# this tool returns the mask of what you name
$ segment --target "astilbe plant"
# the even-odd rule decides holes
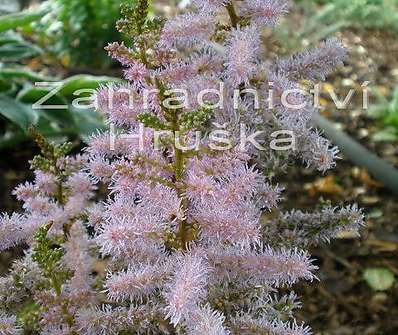
[[[28,245],[24,258],[14,263],[8,276],[1,279],[0,290],[3,302],[0,317],[0,334],[31,332],[43,334],[273,334],[303,335],[312,333],[309,327],[295,321],[293,313],[300,305],[294,293],[278,295],[278,288],[286,289],[300,280],[314,281],[316,267],[304,248],[312,244],[329,240],[343,230],[356,231],[363,223],[363,214],[355,205],[337,209],[327,204],[317,212],[307,213],[297,210],[284,213],[277,210],[283,189],[270,181],[272,169],[285,167],[281,160],[299,159],[323,172],[333,167],[338,150],[311,127],[311,116],[317,112],[309,98],[296,90],[306,83],[322,79],[344,60],[346,52],[339,40],[331,39],[316,49],[282,59],[263,61],[260,32],[264,26],[273,27],[290,6],[287,2],[274,0],[238,1],[195,0],[192,13],[180,15],[167,21],[147,18],[148,6],[146,0],[139,0],[135,6],[123,8],[124,17],[117,26],[134,40],[134,48],[113,42],[107,48],[109,54],[125,66],[126,84],[101,87],[95,95],[96,107],[118,131],[95,135],[82,156],[67,158],[68,145],[58,146],[50,144],[36,133],[35,137],[42,149],[42,155],[33,159],[36,181],[19,186],[14,192],[24,203],[25,214],[2,215],[0,229],[0,248],[4,250],[18,244]],[[242,130],[261,131],[268,136],[279,129],[293,132],[297,141],[295,150],[276,151],[264,145],[261,151],[239,143]],[[194,98],[204,89],[216,89],[223,83],[223,107],[216,106],[212,93],[205,96],[205,107]],[[288,89],[296,89],[289,97],[289,104],[303,104],[299,111],[283,104],[282,93]],[[264,92],[260,108],[253,101],[249,88]],[[93,200],[96,187],[108,190],[105,201]],[[197,149],[191,146],[199,130],[202,135]],[[179,92],[186,92],[190,102],[182,104]],[[263,220],[265,211],[274,211],[273,220]],[[238,90],[239,107],[234,106],[234,90]],[[269,105],[271,85],[273,89],[273,106]]]

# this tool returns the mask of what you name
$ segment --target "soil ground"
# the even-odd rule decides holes
[[[296,290],[303,302],[303,307],[300,311],[301,318],[311,325],[315,334],[332,335],[393,335],[398,334],[398,284],[386,291],[380,292],[373,291],[364,280],[363,274],[366,269],[377,267],[387,268],[398,277],[398,201],[397,197],[373,180],[366,171],[355,166],[345,157],[337,163],[337,168],[323,175],[296,168],[283,177],[287,192],[286,197],[289,206],[309,209],[314,208],[321,198],[330,199],[335,205],[355,202],[365,209],[367,226],[362,230],[360,239],[350,236],[343,236],[327,245],[320,246],[310,251],[317,260],[319,282],[299,285]],[[344,44],[350,48],[350,56],[345,68],[330,76],[324,88],[324,108],[322,114],[337,124],[360,143],[398,168],[398,143],[376,143],[370,139],[381,125],[362,110],[362,96],[358,95],[346,111],[336,111],[326,91],[332,87],[339,95],[344,96],[350,88],[358,89],[358,85],[365,81],[370,81],[370,86],[389,98],[394,87],[398,86],[398,41],[397,36],[381,32],[368,31],[364,32],[350,31],[341,34]]]

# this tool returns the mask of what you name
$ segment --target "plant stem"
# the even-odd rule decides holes
[[[178,184],[183,180],[184,174],[184,154],[182,150],[177,147],[174,140],[174,145],[175,159],[174,164],[175,180],[177,188],[177,193],[181,201],[181,209],[185,215],[188,207],[188,203],[183,191],[180,188]],[[179,224],[178,235],[180,240],[182,249],[186,250],[188,241],[187,234],[187,225],[186,218],[182,218]],[[174,136],[180,129],[178,122],[178,115],[176,110],[173,114],[172,124],[173,128]]]
[[[226,7],[227,10],[231,21],[232,26],[235,28],[237,27],[240,20],[239,16],[237,14],[232,0],[231,0],[229,4]]]
[[[177,192],[178,196],[181,200],[181,209],[184,214],[186,213],[188,206],[188,202],[183,190],[178,185],[183,181],[184,173],[184,152],[176,146],[175,139],[176,133],[180,131],[180,127],[178,117],[178,110],[173,110],[171,112],[165,108],[163,104],[164,94],[164,88],[161,82],[155,78],[155,84],[158,90],[159,90],[161,107],[165,114],[167,120],[169,116],[174,137],[173,143],[174,153],[175,154],[173,167]],[[180,240],[182,249],[187,250],[188,234],[187,223],[186,218],[180,220],[177,234]],[[140,57],[143,64],[148,68],[151,68],[146,54],[146,44],[143,40],[139,42],[140,50]],[[146,80],[150,84],[152,84],[152,80],[149,76]]]
[[[175,157],[174,167],[175,171],[175,178],[177,184],[183,179],[184,167],[184,154],[174,143]],[[187,248],[187,242],[189,242],[188,233],[188,226],[185,218],[181,220],[179,226],[178,235],[181,242],[182,247],[185,251]],[[240,19],[236,12],[234,5],[232,0],[226,7],[231,21],[231,25],[235,28],[238,26]],[[185,195],[184,196],[183,191],[179,190],[178,185],[177,186],[178,194],[181,200],[181,208],[184,214],[187,210],[188,206],[188,202]],[[180,130],[178,122],[178,115],[175,111],[172,118],[172,123],[174,134]]]
[[[148,68],[149,68],[149,63],[146,54],[146,46],[145,41],[141,40],[139,44],[140,52],[140,57],[143,64]]]

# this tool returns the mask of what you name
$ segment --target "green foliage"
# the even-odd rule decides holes
[[[145,30],[145,26],[147,21],[149,5],[147,0],[137,0],[133,5],[125,4],[121,5],[121,14],[122,18],[117,23],[117,27],[119,31],[127,35],[134,36],[141,35]]]
[[[103,121],[91,107],[86,105],[92,103],[89,98],[93,91],[103,84],[120,80],[109,77],[102,77],[87,75],[78,75],[62,80],[54,76],[48,77],[32,71],[28,68],[17,63],[43,53],[41,48],[25,40],[21,35],[14,31],[0,32],[0,128],[3,133],[0,138],[0,149],[9,148],[28,139],[28,129],[32,124],[44,135],[55,140],[86,138],[98,129],[104,128]],[[17,28],[21,29],[31,22],[40,18],[44,13],[42,9],[37,12],[24,12],[17,15],[10,15],[0,16],[0,30],[8,28]],[[35,86],[35,82],[47,82],[46,86]],[[73,104],[76,98],[82,101],[78,106]],[[106,55],[101,46],[101,51],[94,54]],[[37,104],[42,98],[47,100],[41,104]],[[92,40],[98,40],[94,36]]]
[[[211,118],[212,112],[212,110],[208,108],[202,108],[200,110],[188,113],[185,113],[180,116],[180,121],[179,121],[182,129],[185,130],[197,129],[201,129],[207,121]]]
[[[325,23],[330,24],[337,21],[344,21],[347,26],[361,28],[379,29],[390,30],[398,32],[398,0],[353,0],[349,1],[343,0],[334,0],[332,1],[318,0],[318,2],[326,5],[333,9],[333,13],[325,17]]]
[[[27,41],[19,34],[11,30],[24,27],[31,23],[40,19],[45,14],[45,10],[38,10],[36,11],[26,11],[18,13],[9,14],[0,16],[0,62],[13,61],[13,62],[40,54],[42,51],[39,47]]]
[[[122,4],[121,9],[121,17],[117,23],[117,28],[121,33],[130,37],[133,41],[134,46],[133,50],[137,51],[137,47],[140,49],[138,53],[130,55],[133,57],[140,58],[145,63],[144,58],[148,57],[141,53],[145,48],[145,45],[151,44],[151,40],[156,36],[155,32],[159,33],[164,22],[163,18],[154,17],[151,12],[150,2],[147,0],[136,0],[131,4]]]
[[[31,168],[36,170],[47,171],[56,166],[58,159],[67,155],[72,149],[72,143],[67,142],[60,144],[51,143],[39,132],[33,127],[30,127],[29,130],[32,137],[41,150],[41,155],[35,156],[31,162]]]
[[[30,71],[25,72],[23,67],[9,67],[0,68],[0,115],[7,120],[5,135],[0,140],[0,149],[8,147],[27,139],[26,135],[29,125],[35,125],[41,133],[54,139],[66,138],[75,139],[79,138],[84,139],[98,129],[104,129],[104,124],[100,116],[90,106],[93,102],[90,98],[93,91],[101,85],[112,82],[116,82],[120,80],[109,77],[99,77],[88,75],[76,75],[53,84],[50,80]],[[34,86],[33,81],[43,81],[43,79],[50,84],[45,87]],[[59,91],[49,99],[45,97],[55,90]],[[76,99],[85,99],[81,103],[73,105]],[[44,99],[48,100],[34,107],[39,100]]]
[[[50,227],[44,226],[40,227],[35,235],[35,243],[33,250],[32,259],[38,264],[44,275],[48,279],[58,295],[61,293],[62,284],[70,277],[70,273],[64,269],[61,263],[61,259],[64,253],[63,248],[59,245],[59,241],[54,241],[47,236],[48,231]]]
[[[0,94],[0,114],[8,119],[8,120],[17,125],[24,131],[32,124],[37,124],[38,116],[37,112],[27,105],[24,104],[3,94]]]
[[[369,116],[378,120],[382,129],[374,134],[372,138],[375,141],[398,141],[398,86],[394,92],[391,101],[389,101],[380,95],[378,95],[378,104],[369,109]]]
[[[21,309],[18,313],[18,321],[23,327],[23,329],[37,332],[39,329],[40,314],[41,310],[39,305],[35,302],[31,301],[29,301],[23,305]]]
[[[163,130],[167,129],[167,127],[157,116],[152,113],[142,113],[138,115],[138,120],[146,127],[151,128],[157,130]]]
[[[45,14],[45,10],[29,11],[26,11],[4,15],[0,17],[0,33],[4,32],[8,30],[17,28],[25,26],[33,22],[38,20]]]
[[[395,282],[395,278],[393,273],[387,268],[369,268],[364,271],[363,276],[365,280],[372,289],[376,291],[384,291],[389,289],[393,286]]]
[[[42,49],[39,47],[23,39],[21,35],[13,32],[9,32],[0,34],[0,62],[14,62],[22,60],[31,57],[36,56],[42,53]]]
[[[296,26],[296,20],[286,20],[275,30],[278,38],[286,49],[300,49],[304,40],[306,45],[313,45],[326,38],[340,31],[351,28],[364,29],[379,29],[398,33],[398,0],[354,0],[350,1],[344,0],[296,0],[303,14],[306,19],[301,26]]]
[[[119,17],[119,7],[123,0],[48,0],[43,6],[49,11],[35,28],[36,32],[40,34],[42,42],[48,46],[49,51],[62,61],[64,66],[87,66],[91,68],[104,68],[111,64],[103,49],[110,42],[121,39],[120,35],[115,28],[115,24]]]
[[[208,108],[203,108],[194,112],[184,113],[179,117],[179,123],[181,131],[188,131],[194,129],[201,129],[210,118],[212,114],[212,110]],[[172,130],[172,124],[167,124],[161,121],[157,116],[152,113],[142,113],[138,115],[138,120],[146,127],[151,128],[157,130]]]

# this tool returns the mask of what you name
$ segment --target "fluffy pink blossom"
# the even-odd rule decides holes
[[[0,334],[3,335],[15,335],[22,334],[22,329],[16,325],[16,316],[12,315],[12,316],[0,311]]]
[[[207,335],[228,335],[231,333],[224,326],[225,316],[220,312],[214,310],[207,304],[204,306],[199,308],[190,314],[186,322],[188,331],[187,332],[188,335],[206,334]]]
[[[211,48],[206,48],[199,52],[195,53],[190,57],[189,62],[194,70],[196,75],[208,75],[213,76],[220,75],[223,69],[223,60],[220,54],[216,51]]]
[[[271,71],[287,76],[294,80],[306,79],[314,81],[321,80],[325,80],[326,76],[330,74],[336,67],[343,64],[347,57],[347,51],[340,40],[336,38],[329,38],[319,47],[310,50],[295,54],[287,58],[280,59],[271,65]]]
[[[226,278],[240,276],[249,277],[255,280],[259,283],[265,283],[276,286],[285,285],[283,284],[291,285],[295,283],[300,279],[310,280],[311,281],[316,278],[312,272],[318,268],[313,265],[308,253],[297,249],[287,250],[275,250],[268,246],[260,246],[253,249],[246,249],[226,247],[225,249],[210,249],[208,255],[210,264],[217,270],[219,278],[228,277]]]
[[[288,13],[290,6],[290,2],[286,0],[245,0],[243,3],[243,12],[255,23],[259,26],[269,26],[273,27],[277,24],[280,17]]]
[[[221,10],[224,6],[230,2],[230,0],[193,0],[192,2],[195,7],[201,11],[206,12],[213,12]]]
[[[163,81],[169,83],[173,86],[179,87],[177,85],[189,79],[196,74],[194,69],[191,64],[183,63],[179,63],[175,64],[170,64],[166,65],[163,69],[157,71],[156,75]]]
[[[131,321],[125,315],[124,309],[120,307],[116,308],[113,308],[109,305],[105,305],[101,306],[96,306],[92,308],[88,307],[79,310],[76,316],[77,330],[78,328],[79,333],[89,335],[116,335]]]
[[[250,203],[224,203],[215,197],[214,201],[197,206],[192,215],[194,220],[200,225],[202,236],[205,240],[221,242],[227,242],[239,245],[246,246],[259,241],[260,233],[260,211]]]
[[[88,174],[81,172],[77,172],[68,177],[67,181],[66,182],[66,186],[70,188],[70,190],[73,194],[77,194],[85,198],[91,198],[93,195],[96,188],[91,181]]]
[[[79,216],[84,211],[88,204],[88,195],[86,194],[75,194],[71,196],[70,196],[65,204],[64,209],[65,213],[67,214],[69,218],[75,218]]]
[[[32,213],[37,213],[41,215],[48,215],[53,211],[54,211],[57,205],[55,201],[49,197],[48,197],[41,195],[37,195],[37,196],[33,198],[27,199],[23,205],[23,208]]]
[[[116,42],[112,42],[114,43],[109,43],[104,49],[108,51],[108,55],[114,59],[118,61],[123,65],[127,66],[131,64],[133,60],[131,56],[131,52],[132,50],[128,48],[124,45],[124,42],[120,43]]]
[[[99,133],[91,137],[90,142],[90,146],[86,150],[91,156],[110,157],[117,155],[130,153],[130,140],[121,137],[115,134],[108,132],[103,133]]]
[[[109,182],[111,179],[111,177],[114,172],[113,168],[109,161],[102,155],[94,155],[91,159],[87,166],[88,168],[90,177],[93,181],[95,183],[100,182],[98,181]]]
[[[33,184],[28,182],[26,182],[24,183],[19,185],[13,190],[12,194],[16,196],[17,200],[23,201],[27,201],[29,198],[33,198],[37,193],[37,190]]]
[[[260,38],[258,30],[255,26],[248,26],[243,28],[239,27],[233,29],[226,43],[225,54],[225,68],[226,66],[225,75],[226,79],[231,82],[232,86],[237,86],[242,83],[247,84],[256,71],[257,67],[257,57],[259,52]]]
[[[88,224],[92,227],[97,231],[99,228],[104,222],[104,206],[100,203],[98,203],[93,205],[86,210],[87,214],[87,218]]]
[[[67,267],[73,271],[73,276],[71,280],[70,286],[74,291],[79,293],[92,290],[90,286],[92,280],[90,275],[92,270],[93,262],[92,258],[89,253],[89,249],[90,245],[89,238],[84,227],[81,222],[78,221],[71,226],[70,233],[70,238],[64,245],[65,253],[63,260]]]
[[[114,218],[105,224],[100,228],[100,232],[97,238],[97,243],[101,246],[101,251],[104,255],[111,254],[117,255],[125,249],[132,247],[141,240],[146,240],[149,242],[159,240],[164,230],[165,223],[161,221],[159,217],[155,213],[146,217],[122,218]]]
[[[306,146],[303,146],[304,151],[302,156],[304,161],[308,166],[312,165],[316,167],[319,171],[324,172],[336,166],[336,159],[340,159],[339,155],[339,149],[331,144],[329,140],[323,137],[316,131],[309,131],[307,134],[307,141]]]
[[[129,63],[128,69],[124,70],[124,74],[125,78],[131,82],[132,82],[134,88],[142,88],[145,82],[145,81],[149,74],[149,72],[145,65],[139,62],[134,62],[130,64]]]
[[[234,321],[233,319],[233,327],[234,331],[233,334],[240,335],[249,335],[254,333],[252,332],[261,333],[265,333],[271,335],[311,335],[312,333],[309,327],[304,325],[299,325],[295,322],[272,321],[265,318],[256,319],[248,314],[238,316]]]
[[[281,287],[285,289],[301,280],[313,281],[317,267],[303,248],[311,244],[328,240],[342,230],[356,231],[363,223],[363,213],[354,205],[339,209],[329,205],[314,214],[293,210],[286,213],[275,211],[284,189],[272,180],[278,176],[274,171],[285,166],[283,159],[297,158],[323,172],[334,166],[339,150],[312,128],[311,118],[317,112],[308,96],[299,92],[303,79],[321,80],[345,59],[345,49],[336,39],[328,40],[318,48],[270,62],[262,60],[260,35],[263,26],[274,26],[290,5],[285,0],[193,0],[194,12],[178,16],[158,25],[150,17],[146,22],[143,35],[134,37],[134,47],[129,49],[122,43],[111,43],[105,50],[125,67],[124,76],[128,83],[115,83],[100,87],[94,95],[95,106],[111,127],[111,131],[93,135],[82,156],[60,158],[36,172],[34,182],[18,186],[14,193],[23,203],[24,215],[0,216],[0,251],[24,243],[29,247],[23,262],[14,264],[8,277],[0,279],[0,294],[6,310],[33,300],[38,306],[38,331],[42,334],[117,334],[126,332],[135,334],[246,335],[265,333],[272,335],[310,335],[309,328],[294,321],[291,310],[299,306],[293,294],[275,298],[272,294]],[[293,130],[297,144],[295,150],[274,153],[273,149],[239,148],[242,129],[248,134],[260,129],[265,137],[258,140],[263,145],[276,129]],[[35,232],[42,226],[49,227],[47,237],[64,252],[50,275],[35,261]],[[18,334],[15,317],[2,313],[0,317],[0,334]],[[215,130],[227,131],[231,144],[224,150],[216,150],[211,144]],[[197,144],[196,150],[178,147],[172,132],[178,132],[179,145]],[[187,103],[175,109],[165,104],[165,99]],[[202,96],[206,109],[198,101],[199,93],[210,89],[214,92]],[[264,93],[256,99],[251,88]],[[205,135],[195,143],[198,131]],[[216,105],[220,99],[219,90],[224,106]],[[265,211],[273,211],[270,216],[264,217]],[[159,136],[158,129],[169,133]],[[145,41],[145,49],[136,41]],[[256,107],[257,99],[265,105]],[[18,275],[18,288],[13,282]],[[137,121],[145,122],[145,130]],[[141,60],[139,50],[146,54]]]
[[[164,47],[185,47],[200,43],[207,43],[212,35],[215,31],[215,24],[216,22],[214,16],[210,15],[188,13],[177,16],[166,23],[161,34],[160,45]]]
[[[141,266],[137,268],[130,267],[124,272],[120,272],[113,274],[109,272],[105,285],[106,290],[109,298],[114,301],[123,301],[127,300],[134,301],[139,301],[143,298],[148,296],[153,293],[164,284],[170,275],[171,271],[169,264],[158,264]]]
[[[22,242],[26,239],[26,231],[24,225],[26,218],[22,215],[14,213],[10,216],[7,214],[2,214],[0,217],[0,251],[8,249]]]
[[[35,174],[35,187],[40,190],[41,193],[45,195],[52,195],[56,192],[57,188],[57,186],[55,178],[52,174],[43,172],[41,171],[36,171]]]
[[[165,298],[167,303],[166,310],[167,314],[166,317],[175,325],[179,324],[181,320],[186,318],[197,309],[197,304],[205,294],[205,287],[207,284],[207,280],[210,269],[206,260],[199,255],[200,254],[181,254],[176,260],[176,269],[171,280],[167,285],[165,293]]]
[[[93,99],[97,110],[104,114],[109,118],[109,122],[114,123],[117,125],[127,125],[131,126],[136,124],[136,118],[139,113],[145,110],[145,109],[142,103],[142,98],[136,93],[135,86],[127,85],[118,85],[112,84],[107,86],[103,86],[98,89]]]
[[[202,201],[210,197],[214,197],[216,189],[216,184],[212,176],[200,175],[190,172],[187,177],[186,188],[186,193],[188,198],[192,201]]]
[[[309,123],[315,111],[315,110],[308,98],[303,92],[303,87],[283,75],[271,72],[269,75],[269,83],[270,87],[265,89],[266,91],[266,99],[265,103],[270,112],[275,113],[279,125],[282,129],[291,130],[298,134],[302,132],[306,132],[309,126]]]

